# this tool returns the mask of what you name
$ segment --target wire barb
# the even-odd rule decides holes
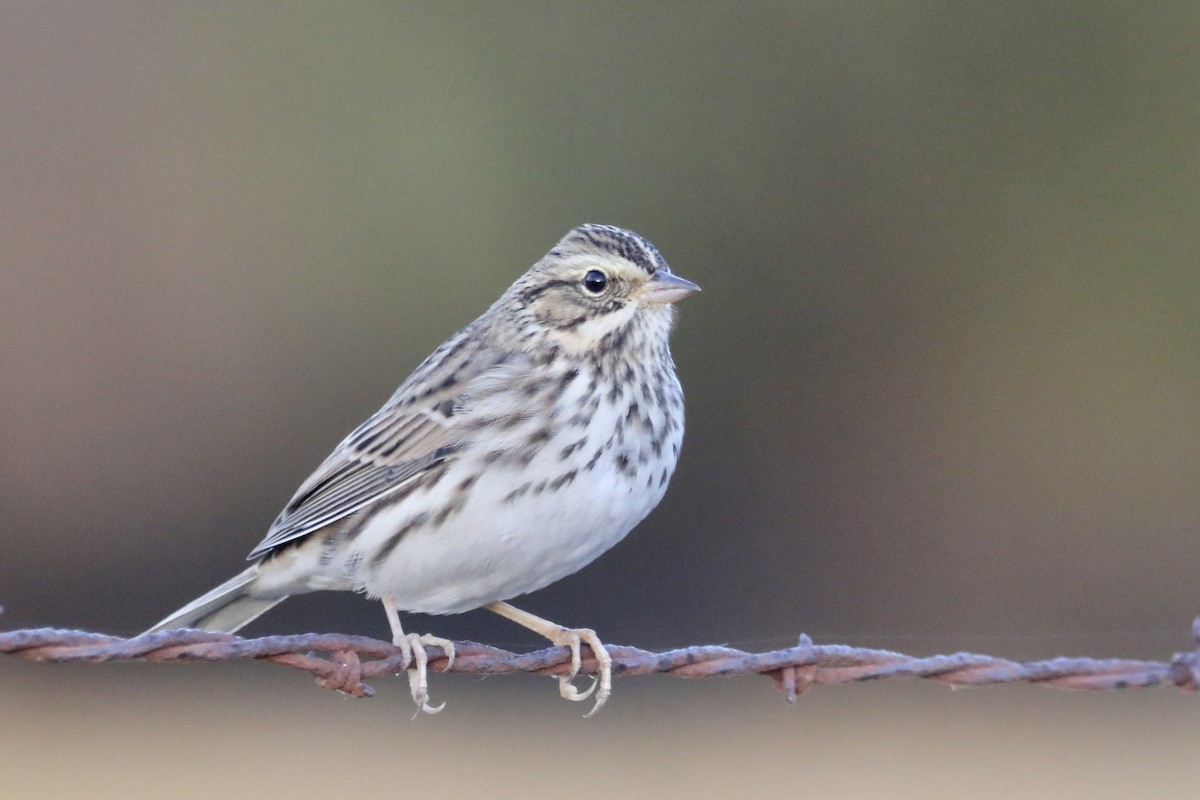
[[[720,646],[696,646],[657,653],[626,646],[608,645],[613,675],[664,674],[690,678],[749,675],[768,675],[790,703],[814,684],[832,684],[899,678],[924,678],[956,686],[976,686],[1023,682],[1056,688],[1103,690],[1173,686],[1193,692],[1200,688],[1200,619],[1191,626],[1194,649],[1165,662],[1123,659],[1061,658],[1023,663],[969,652],[919,657],[888,651],[839,645],[816,645],[804,635],[795,647],[756,653]],[[310,672],[320,686],[360,698],[374,694],[364,680],[400,673],[410,666],[399,646],[366,637],[336,634],[304,634],[247,639],[232,634],[181,629],[126,638],[84,631],[41,628],[0,632],[0,653],[42,662],[81,662],[140,661],[153,662],[265,660]],[[455,643],[456,655],[450,664],[442,647],[427,645],[430,671],[479,674],[507,674],[517,672],[561,676],[572,671],[570,647],[553,647],[521,654],[465,640]],[[598,665],[595,655],[584,645],[579,673],[596,675]]]

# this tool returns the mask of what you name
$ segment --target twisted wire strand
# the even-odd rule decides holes
[[[883,650],[836,645],[817,645],[804,635],[795,647],[756,653],[720,646],[695,646],[658,653],[627,646],[607,645],[614,676],[658,673],[688,678],[752,675],[768,675],[790,703],[813,684],[835,684],[896,678],[924,678],[956,686],[978,686],[1022,682],[1055,688],[1103,690],[1173,686],[1192,692],[1200,688],[1200,620],[1192,624],[1193,649],[1163,661],[1062,657],[1025,663],[969,652],[921,657]],[[282,635],[248,639],[231,634],[182,629],[126,638],[84,631],[41,628],[0,632],[0,653],[43,662],[90,662],[133,661],[157,662],[265,660],[310,672],[320,686],[358,697],[372,696],[373,690],[363,680],[396,674],[410,666],[398,646],[368,637],[337,634]],[[570,672],[570,650],[565,647],[551,647],[527,653],[517,653],[469,641],[455,642],[456,654],[451,665],[440,647],[427,646],[430,672],[486,674],[529,673],[562,676]],[[597,662],[585,644],[580,673],[596,674]]]

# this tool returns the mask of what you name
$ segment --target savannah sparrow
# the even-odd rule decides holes
[[[505,600],[543,587],[582,568],[618,542],[660,502],[675,467],[684,429],[683,397],[668,345],[674,303],[700,287],[672,274],[656,248],[634,232],[591,223],[572,230],[477,319],[436,349],[405,381],[383,407],[351,433],[301,486],[249,557],[253,566],[159,622],[148,632],[185,627],[234,632],[292,594],[320,590],[354,590],[382,599],[395,642],[409,660],[411,693],[420,711],[441,711],[428,703],[425,644],[439,644],[453,660],[453,645],[446,640],[402,632],[398,610],[447,615],[484,607],[572,649],[573,670],[559,681],[562,697],[581,701],[596,691],[594,714],[611,693],[611,660],[593,630],[565,628],[509,605]],[[579,668],[581,643],[588,644],[600,665],[600,679],[584,693],[571,683]]]

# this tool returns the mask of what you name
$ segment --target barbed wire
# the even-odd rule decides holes
[[[1024,663],[986,655],[963,652],[923,657],[883,650],[836,645],[817,645],[804,635],[795,647],[755,653],[722,646],[695,646],[656,653],[629,646],[607,645],[614,676],[656,673],[688,678],[752,675],[769,676],[790,703],[814,684],[832,684],[902,678],[924,678],[955,686],[978,686],[1021,682],[1056,688],[1102,690],[1173,686],[1193,692],[1200,688],[1200,620],[1192,624],[1193,650],[1176,654],[1168,661],[1063,657]],[[128,661],[161,662],[265,660],[310,672],[320,686],[360,698],[374,694],[364,680],[397,674],[410,666],[400,648],[386,642],[362,636],[335,634],[280,635],[249,639],[232,634],[183,629],[126,638],[77,630],[42,628],[0,632],[0,653],[46,663]],[[440,647],[427,646],[430,672],[485,674],[527,673],[560,676],[570,673],[571,659],[568,647],[551,647],[527,653],[516,653],[477,642],[455,642],[456,654],[451,665]],[[584,644],[580,673],[595,675],[598,662]]]

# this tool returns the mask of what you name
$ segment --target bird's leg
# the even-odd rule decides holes
[[[484,606],[489,610],[517,623],[545,637],[556,645],[570,647],[572,663],[570,674],[560,677],[560,695],[566,699],[574,701],[584,701],[595,692],[595,705],[585,716],[591,717],[604,705],[611,693],[611,680],[612,662],[609,654],[592,629],[569,629],[503,602],[494,602]],[[572,683],[580,668],[581,663],[580,646],[586,642],[598,662],[599,676],[587,691],[580,693]]]
[[[447,670],[455,658],[454,642],[429,635],[405,634],[402,628],[394,596],[386,595],[381,598],[392,633],[392,643],[400,648],[409,666],[407,670],[411,695],[418,708],[418,714],[422,712],[433,714],[439,713],[445,708],[445,702],[434,708],[428,702],[427,666],[428,660],[424,645],[434,645],[443,649],[447,658]]]

